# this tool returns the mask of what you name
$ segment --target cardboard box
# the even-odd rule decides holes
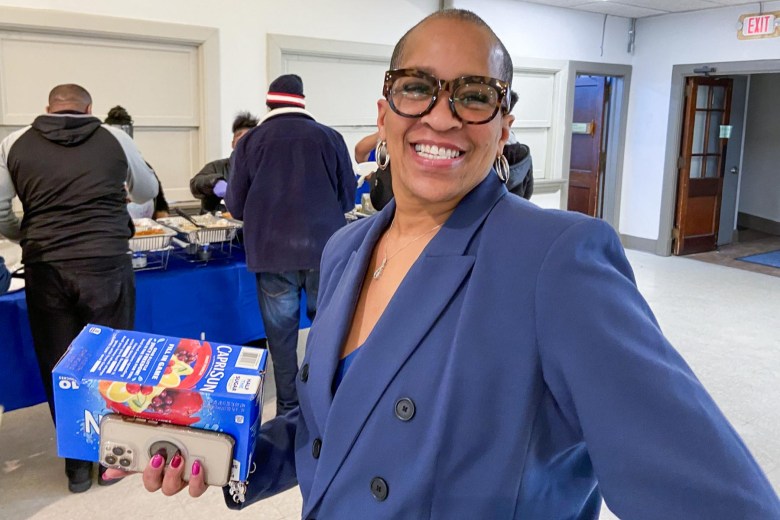
[[[267,358],[267,350],[138,332],[118,330],[89,324],[74,340],[53,371],[58,455],[64,457],[95,461],[99,459],[99,424],[103,414],[114,413],[227,433],[235,439],[235,447],[231,480],[247,480],[261,418],[263,388]]]

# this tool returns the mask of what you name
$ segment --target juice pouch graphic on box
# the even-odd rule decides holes
[[[243,481],[247,479],[260,423],[267,354],[264,349],[215,343],[140,332],[118,330],[90,324],[76,337],[53,371],[58,456],[93,461],[99,461],[99,424],[102,416],[111,413],[226,433],[234,438],[236,444],[230,481]]]

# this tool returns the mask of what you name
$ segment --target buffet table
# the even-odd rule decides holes
[[[266,337],[258,305],[254,274],[247,271],[242,250],[237,250],[230,259],[212,261],[207,264],[187,261],[174,255],[170,256],[167,270],[136,271],[136,330],[179,337],[200,338],[202,332],[208,340],[234,344],[244,344]],[[24,290],[0,296],[0,402],[8,411],[46,401],[38,370],[27,315]],[[311,324],[306,317],[305,302],[302,302],[301,327],[307,327]]]

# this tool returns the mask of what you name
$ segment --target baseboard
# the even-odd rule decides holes
[[[780,222],[741,212],[738,212],[737,223],[738,227],[742,227],[759,231],[769,234],[780,235]]]
[[[624,248],[654,254],[658,254],[657,249],[657,240],[643,238],[622,234],[620,236],[621,243],[623,244]]]

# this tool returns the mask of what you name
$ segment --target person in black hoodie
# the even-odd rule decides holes
[[[92,114],[92,98],[83,87],[73,84],[55,86],[49,94],[47,113],[36,118],[31,125],[12,133],[0,143],[0,234],[20,243],[25,271],[25,286],[29,320],[43,384],[53,419],[55,415],[51,371],[71,342],[88,322],[122,329],[133,329],[135,307],[135,286],[128,241],[134,231],[126,207],[126,199],[142,204],[157,195],[159,184],[130,137],[120,130],[103,124]],[[91,486],[91,462],[67,458],[65,466],[71,492],[84,492]],[[12,210],[12,200],[16,195],[21,201],[25,214],[20,222]]]

